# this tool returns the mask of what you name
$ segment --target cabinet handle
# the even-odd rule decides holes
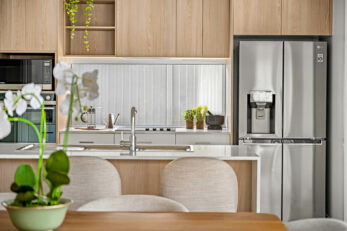
[[[196,145],[208,145],[212,143],[209,142],[195,142]]]
[[[79,141],[79,143],[84,144],[93,144],[95,142],[91,141]]]
[[[154,142],[150,141],[143,141],[139,142],[136,143],[140,144],[152,144]]]

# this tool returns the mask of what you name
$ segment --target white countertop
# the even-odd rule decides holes
[[[68,156],[96,156],[105,159],[115,159],[140,160],[138,159],[147,160],[173,160],[182,157],[211,157],[218,158],[222,160],[259,160],[259,156],[243,147],[235,145],[192,145],[193,152],[179,151],[166,151],[160,150],[142,151],[138,151],[135,156],[130,156],[128,150],[92,149],[93,145],[88,145],[92,148],[81,151],[82,150],[72,150],[68,151]],[[38,150],[16,150],[28,144],[22,143],[0,143],[0,159],[38,159]],[[47,144],[44,158],[48,158],[49,154],[55,150],[57,145]]]
[[[174,133],[186,133],[203,134],[224,133],[222,134],[229,133],[230,133],[230,129],[223,128],[222,130],[208,130],[207,128],[203,129],[193,129],[179,128],[175,128],[175,130],[169,131],[145,131],[145,127],[137,127],[136,129],[136,133],[142,134],[143,133]],[[79,134],[87,134],[91,133],[106,134],[111,134],[115,133],[126,132],[124,133],[130,132],[130,127],[124,126],[117,126],[113,129],[106,129],[104,125],[99,125],[95,128],[99,129],[97,130],[82,129],[86,127],[74,127],[70,128],[70,133]],[[65,132],[65,128],[59,131],[61,134]]]

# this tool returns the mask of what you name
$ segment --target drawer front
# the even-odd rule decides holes
[[[114,144],[114,134],[100,134],[89,133],[85,134],[69,134],[69,144]],[[62,144],[64,140],[64,136],[62,133],[60,139],[60,144]]]
[[[140,133],[136,133],[136,139],[137,145],[150,145],[154,144],[163,145],[174,145],[175,143],[175,134],[156,134],[158,133],[152,134],[148,133],[146,134]],[[115,144],[119,144],[121,140],[121,134],[116,134],[115,137]],[[130,133],[124,133],[123,135],[123,139],[126,141],[128,141],[130,136]]]
[[[230,145],[230,134],[226,133],[227,134],[176,134],[176,144],[195,145]]]

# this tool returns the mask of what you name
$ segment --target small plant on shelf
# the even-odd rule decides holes
[[[80,0],[64,0],[64,5],[65,11],[68,16],[72,26],[70,35],[71,39],[74,39],[75,35],[77,19],[75,17],[78,12]],[[94,0],[86,0],[86,6],[83,11],[84,11],[83,14],[85,17],[84,34],[83,39],[83,43],[85,47],[85,48],[89,53],[90,47],[88,38],[89,34],[88,29],[92,19],[92,15],[94,7]]]
[[[63,185],[69,184],[70,180],[68,176],[70,166],[68,157],[66,153],[68,144],[69,129],[72,117],[78,118],[78,116],[82,111],[81,98],[87,98],[91,100],[98,98],[97,71],[83,73],[81,77],[77,75],[64,63],[58,63],[53,71],[54,75],[57,81],[57,85],[56,94],[66,96],[64,101],[60,104],[60,111],[68,116],[63,147],[60,149],[50,154],[45,164],[43,162],[45,149],[47,129],[45,107],[44,99],[41,95],[41,87],[33,83],[25,85],[22,90],[15,93],[11,91],[6,92],[4,101],[4,105],[0,105],[0,140],[11,134],[11,122],[20,122],[29,125],[36,132],[39,147],[38,164],[36,175],[32,166],[25,164],[20,165],[15,172],[14,181],[10,188],[12,192],[17,193],[15,199],[2,202],[2,204],[7,210],[14,225],[21,230],[50,230],[59,226],[63,221],[67,209],[71,203],[71,200],[61,198]],[[41,109],[41,120],[39,127],[27,119],[21,117],[25,112],[28,107],[28,103],[34,109]],[[46,194],[43,187],[43,180],[47,183],[49,190]],[[23,219],[29,220],[32,222],[23,222]]]
[[[204,108],[203,106],[196,107],[198,108],[193,108],[194,113],[195,111],[196,119],[196,128],[199,129],[204,129],[204,124],[206,117],[208,109],[208,108],[205,104]]]
[[[186,122],[186,128],[189,129],[193,129],[194,127],[194,121],[195,115],[195,111],[193,110],[187,109],[189,110],[187,110],[183,113],[184,117],[184,119]]]

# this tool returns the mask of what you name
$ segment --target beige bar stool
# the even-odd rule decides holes
[[[179,202],[188,208],[190,212],[237,212],[238,196],[238,184],[236,175],[232,167],[223,161],[213,158],[188,157],[190,158],[181,158],[173,161],[165,167],[160,183],[161,195],[168,198]]]
[[[86,204],[77,209],[79,211],[112,211],[135,212],[188,212],[187,208],[181,204],[175,201],[165,198],[157,196],[147,195],[122,195],[122,196],[111,198],[104,198],[93,201]]]
[[[70,180],[70,184],[63,187],[62,192],[63,190],[62,198],[66,198],[74,200],[72,206],[71,204],[70,210],[74,210],[78,208],[82,205],[88,202],[101,198],[111,197],[115,197],[121,195],[121,180],[119,174],[117,170],[111,163],[106,160],[96,157],[70,157],[70,170],[69,174]]]

